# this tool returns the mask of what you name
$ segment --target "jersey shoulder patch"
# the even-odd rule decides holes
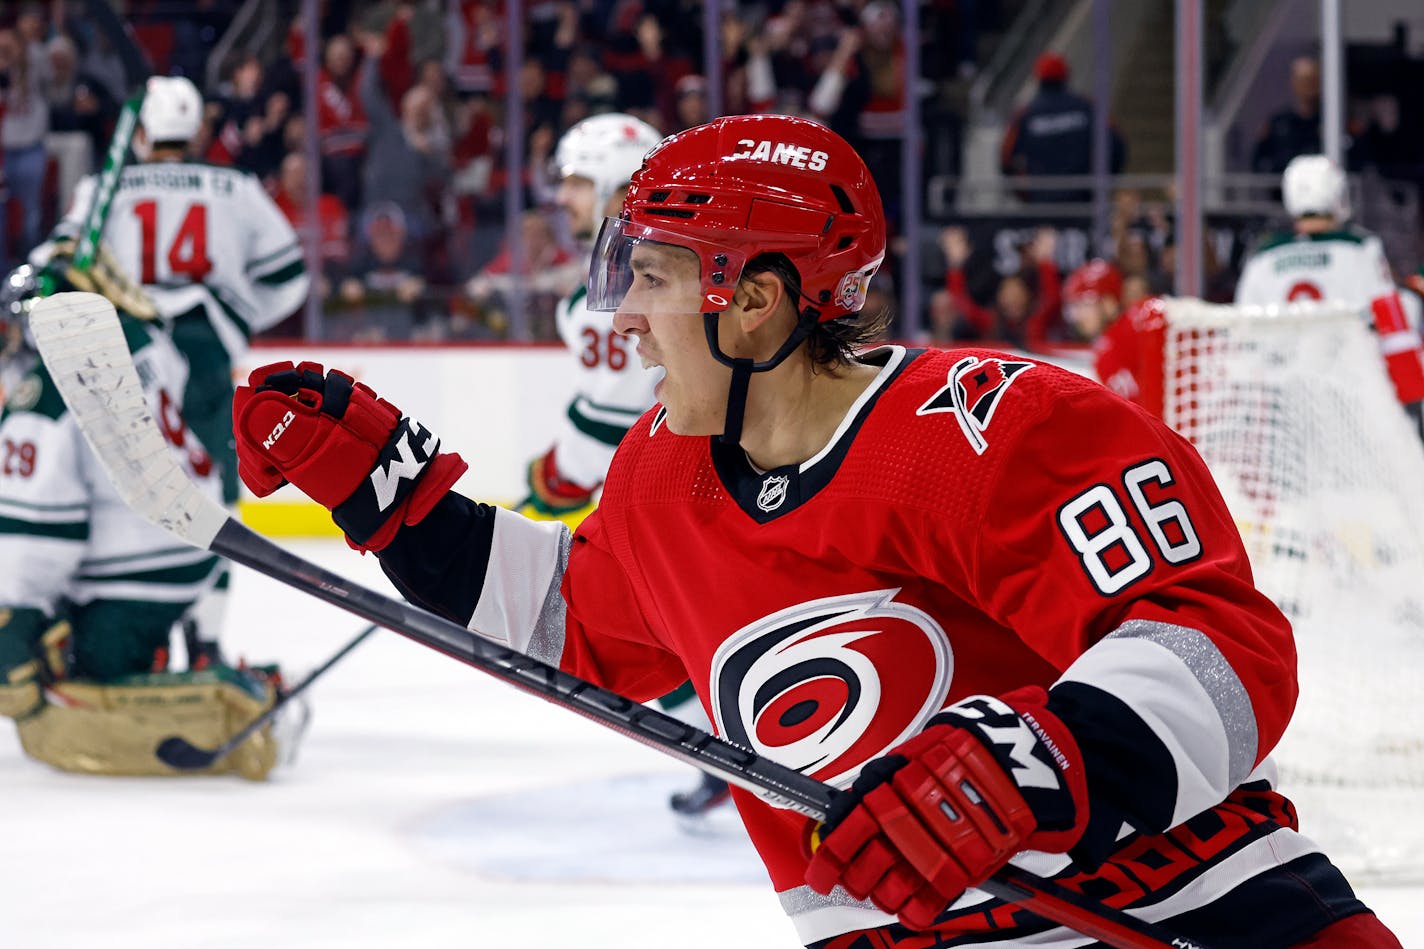
[[[970,446],[976,454],[982,455],[989,446],[987,432],[1003,399],[1016,379],[1039,365],[1033,362],[1002,355],[965,354],[950,365],[945,382],[915,413],[920,416],[946,412],[953,415]]]

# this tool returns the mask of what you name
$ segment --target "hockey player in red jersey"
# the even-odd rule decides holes
[[[1285,618],[1255,589],[1237,530],[1196,451],[1148,414],[1089,381],[1037,361],[988,351],[860,350],[882,326],[861,312],[867,285],[884,257],[885,227],[878,195],[864,164],[842,139],[815,123],[771,115],[727,117],[665,139],[635,176],[620,217],[603,224],[588,295],[664,374],[654,407],[619,445],[600,506],[576,531],[470,501],[449,489],[465,464],[419,424],[340,372],[283,363],[254,371],[234,407],[244,480],[260,495],[288,480],[328,507],[354,547],[375,552],[393,583],[414,602],[596,683],[644,701],[690,677],[722,736],[846,790],[823,827],[736,790],[737,807],[803,943],[814,947],[1080,946],[1084,938],[972,888],[1009,861],[1214,946],[1398,946],[1324,855],[1297,830],[1294,809],[1273,787],[1269,752],[1288,722],[1296,696],[1292,637]]]
[[[1120,271],[1110,262],[1093,258],[1074,270],[1065,282],[1063,292],[1066,318],[1080,336],[1092,345],[1095,371],[1100,381],[1111,390],[1160,416],[1162,409],[1160,353],[1161,332],[1165,326],[1163,304],[1161,297],[1149,297],[1132,304],[1124,313],[1122,304],[1123,282]]]

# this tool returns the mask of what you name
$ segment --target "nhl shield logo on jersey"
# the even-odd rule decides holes
[[[758,508],[762,511],[768,513],[776,510],[783,504],[787,497],[790,479],[784,475],[773,475],[767,477],[762,484],[756,502]]]
[[[1035,365],[1029,362],[970,356],[960,360],[951,369],[946,384],[915,413],[922,416],[942,412],[952,413],[956,418],[967,440],[977,454],[983,454],[989,445],[984,433],[991,421],[995,411],[1008,387],[1017,376]]]
[[[863,764],[916,734],[943,705],[953,673],[953,655],[946,632],[924,611],[894,599],[900,590],[890,589],[819,599],[789,607],[748,624],[723,642],[714,656],[710,672],[711,704],[719,735],[835,786],[848,787]]]

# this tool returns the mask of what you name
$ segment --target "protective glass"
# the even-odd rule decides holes
[[[679,312],[718,313],[730,306],[732,294],[746,260],[745,253],[690,237],[683,233],[615,218],[606,218],[596,240],[590,266],[589,286],[586,304],[589,310],[611,312],[618,309],[633,286],[638,270],[650,256],[634,254],[641,246],[656,251],[663,248],[681,248],[695,255],[698,267],[697,288],[701,300],[689,299]]]

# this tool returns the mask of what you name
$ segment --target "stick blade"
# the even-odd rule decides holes
[[[124,501],[146,519],[191,545],[207,550],[229,515],[215,502],[207,498],[184,473],[154,419],[114,306],[105,298],[94,293],[59,293],[39,301],[29,314],[29,326],[43,360],[70,411]]]
[[[188,771],[205,769],[213,764],[217,757],[217,753],[198,748],[180,736],[170,736],[159,743],[155,750],[156,757],[163,763],[176,770]]]

